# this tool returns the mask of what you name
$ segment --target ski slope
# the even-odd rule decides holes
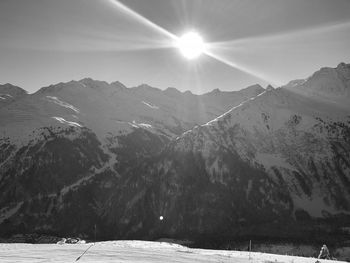
[[[92,246],[78,262],[93,262],[97,263],[108,262],[116,262],[120,263],[129,262],[140,262],[145,263],[154,262],[161,263],[166,262],[189,263],[194,262],[198,263],[203,262],[211,262],[224,263],[228,262],[243,263],[247,262],[252,263],[278,263],[282,262],[291,263],[316,263],[316,258],[310,258],[252,252],[217,250],[191,249],[180,245],[163,242],[135,241],[110,241],[108,242],[99,242]],[[66,244],[62,245],[54,244],[22,244],[18,243],[12,244],[5,243],[0,245],[0,263],[16,262],[20,263],[27,262],[74,262],[92,243],[82,244]],[[323,260],[319,260],[323,263],[336,261]]]

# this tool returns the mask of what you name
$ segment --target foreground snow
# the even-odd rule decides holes
[[[180,245],[161,242],[133,241],[110,241],[108,242],[99,242],[92,246],[78,262],[116,262],[120,263],[127,262],[140,262],[144,263],[151,262],[216,262],[220,263],[227,262],[243,263],[248,262],[278,263],[282,262],[295,263],[313,263],[317,260],[314,258],[309,258],[289,256],[251,252],[217,250],[191,249]],[[91,244],[66,244],[62,245],[54,244],[0,244],[0,262],[4,263],[9,262],[74,262]],[[332,262],[336,261],[322,260],[321,263]]]

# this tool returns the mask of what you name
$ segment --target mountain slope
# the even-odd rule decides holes
[[[133,238],[154,239],[166,236],[194,239],[198,242],[205,240],[219,241],[254,236],[275,238],[346,239],[342,229],[349,226],[350,217],[350,108],[346,97],[323,91],[325,86],[320,84],[323,68],[305,81],[295,81],[284,87],[263,89],[259,86],[253,86],[238,92],[222,92],[218,90],[202,95],[196,95],[171,88],[164,91],[144,85],[129,89],[118,83],[109,84],[88,79],[50,86],[7,106],[0,109],[0,146],[1,150],[0,163],[0,234],[7,235],[16,232],[39,232],[93,236],[93,225],[98,225],[99,238]],[[349,65],[342,64],[334,69],[328,69],[325,79],[329,91],[334,84],[345,95],[348,89]]]
[[[171,235],[224,237],[231,236],[257,235],[279,237],[308,238],[314,235],[315,229],[319,229],[318,236],[312,238],[330,238],[331,233],[338,233],[337,238],[341,239],[341,229],[349,224],[350,212],[350,113],[349,106],[335,103],[307,93],[294,92],[285,88],[266,91],[244,102],[206,124],[193,128],[173,141],[157,156],[148,159],[133,170],[129,170],[126,185],[138,199],[133,201],[133,207],[123,207],[130,193],[120,200],[114,200],[116,206],[133,216],[139,226],[140,233],[151,227],[154,235],[161,233]],[[160,230],[157,224],[157,218],[160,214],[167,218]],[[306,84],[315,86],[311,77]],[[146,226],[142,225],[146,218],[150,223]]]
[[[149,128],[152,132],[161,133],[168,137],[172,137],[179,134],[195,125],[204,123],[226,110],[233,104],[237,104],[246,99],[260,93],[264,90],[261,86],[257,86],[237,92],[220,92],[216,94],[194,95],[190,93],[182,93],[178,92],[174,94],[168,90],[163,91],[145,85],[129,89],[118,83],[109,84],[105,82],[88,79],[84,79],[80,81],[72,81],[68,83],[61,83],[40,89],[39,91],[25,98],[19,104],[11,105],[0,112],[0,124],[7,127],[6,131],[13,135],[21,126],[29,125],[28,132],[38,127],[55,126],[79,126],[91,129],[102,139],[109,133],[129,132],[134,128]],[[27,137],[21,129],[21,137]]]
[[[350,88],[350,64],[340,63],[336,68],[332,68],[326,67],[322,68],[318,71],[308,78],[304,80],[300,80],[292,81],[283,87],[304,95],[308,97],[313,97],[319,100],[330,103],[336,104],[340,107],[349,108]]]
[[[111,207],[111,201],[125,182],[127,171],[146,158],[156,154],[173,138],[195,125],[209,121],[212,117],[225,111],[233,104],[238,104],[242,101],[263,91],[262,87],[256,85],[237,92],[218,92],[214,94],[194,95],[189,92],[181,93],[174,89],[161,90],[144,85],[130,89],[117,82],[110,84],[89,79],[48,86],[0,109],[0,186],[1,192],[0,233],[9,234],[18,231],[45,231],[61,233],[89,233],[92,223],[100,221],[101,232],[115,236],[119,233],[107,230],[116,223],[111,220],[118,215],[110,213],[118,207]],[[80,218],[89,215],[90,219],[86,223],[77,225],[77,221],[72,221],[70,215]]]

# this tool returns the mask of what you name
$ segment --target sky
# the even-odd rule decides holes
[[[321,67],[334,67],[341,62],[350,63],[350,0],[219,0],[121,0],[117,4],[112,0],[0,0],[0,84],[9,83],[22,87],[31,93],[42,87],[61,82],[81,79],[87,77],[108,82],[119,81],[131,88],[144,83],[162,89],[174,87],[182,91],[189,90],[198,95],[215,89],[228,91],[239,90],[253,84],[280,86],[294,79],[306,78]],[[188,31],[196,31],[203,37],[212,56],[202,54],[198,59],[188,60],[182,56],[169,35],[179,36]]]

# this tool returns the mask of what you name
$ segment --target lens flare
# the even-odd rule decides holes
[[[178,38],[177,36],[171,33],[165,29],[146,18],[128,7],[117,0],[110,0],[111,3],[115,5],[118,9],[129,15],[135,19],[155,30],[164,35],[174,40],[177,40]]]
[[[177,40],[176,45],[184,57],[191,60],[192,59],[198,58],[205,50],[205,46],[204,42],[202,38],[198,33],[194,32],[188,32],[183,35]]]

